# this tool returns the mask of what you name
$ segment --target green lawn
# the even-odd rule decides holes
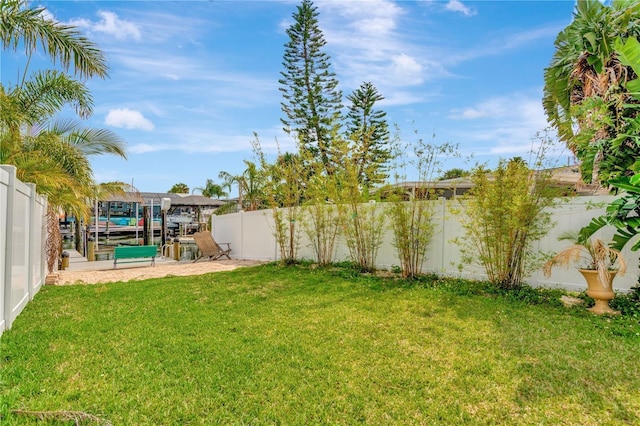
[[[579,309],[568,310],[551,304],[530,305],[497,295],[476,294],[456,288],[463,282],[408,284],[399,280],[359,277],[339,271],[266,265],[232,272],[121,283],[44,288],[0,340],[0,421],[1,425],[36,424],[36,418],[12,412],[17,409],[40,411],[77,411],[96,415],[116,425],[249,424],[571,424],[579,425],[634,424],[640,423],[640,327],[636,318],[598,318]]]

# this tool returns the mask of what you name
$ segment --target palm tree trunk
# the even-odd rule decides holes
[[[52,206],[49,206],[47,213],[48,231],[45,246],[46,257],[48,273],[52,273],[56,269],[57,260],[60,259],[62,250],[62,240],[60,231],[60,227],[57,214]]]

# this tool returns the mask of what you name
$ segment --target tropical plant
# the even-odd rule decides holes
[[[207,179],[204,187],[197,187],[192,190],[192,194],[195,191],[200,191],[203,196],[209,198],[216,197],[217,199],[229,195],[224,190],[223,186],[215,183],[212,179]]]
[[[438,179],[439,180],[446,180],[458,178],[465,177],[469,176],[471,173],[461,168],[453,168],[444,172]]]
[[[243,209],[250,211],[257,210],[263,206],[264,196],[264,173],[254,161],[243,160],[247,168],[240,175],[234,175],[225,171],[221,171],[218,177],[224,181],[223,184],[224,187],[230,187],[235,184],[238,186],[238,205]]]
[[[375,270],[377,254],[383,238],[385,217],[383,208],[376,202],[379,198],[379,194],[372,194],[367,186],[361,185],[359,179],[359,167],[349,154],[347,145],[341,144],[343,151],[343,164],[341,169],[335,173],[336,185],[337,205],[342,231],[352,262],[363,272],[371,272]]]
[[[108,130],[85,128],[73,120],[54,120],[50,118],[68,104],[75,105],[79,115],[90,114],[92,106],[91,97],[83,84],[62,73],[54,71],[35,73],[33,79],[6,92],[0,87],[0,100],[3,107],[0,117],[0,163],[16,165],[18,179],[36,184],[38,193],[47,195],[49,204],[48,265],[50,272],[60,252],[60,238],[57,220],[58,211],[63,210],[72,214],[77,218],[88,217],[88,203],[93,183],[93,175],[89,157],[96,155],[113,154],[126,158],[124,143],[116,134]],[[78,219],[76,226],[81,226]],[[80,245],[80,238],[75,242]]]
[[[584,239],[579,232],[569,232],[562,233],[558,240],[567,240],[573,242],[573,245],[559,252],[546,262],[543,267],[544,274],[548,277],[551,275],[552,268],[556,266],[566,267],[577,263],[581,269],[593,270],[598,271],[599,281],[604,287],[610,282],[611,272],[615,271],[622,276],[626,270],[626,262],[620,251],[610,247],[602,240],[598,238],[590,238]]]
[[[393,232],[393,243],[400,261],[402,276],[414,278],[422,274],[422,266],[427,258],[427,251],[432,239],[434,228],[433,218],[435,205],[433,200],[437,198],[437,194],[430,184],[441,163],[442,157],[446,155],[455,155],[456,147],[448,144],[439,146],[428,144],[421,139],[410,147],[404,146],[398,148],[404,152],[412,150],[414,155],[408,162],[413,168],[420,184],[407,193],[403,187],[398,186],[394,189],[390,189],[389,201],[386,205],[386,212],[390,220],[390,225]],[[406,164],[397,166],[396,181],[406,177],[400,174],[400,170],[405,170]]]
[[[541,147],[534,166],[537,170],[530,170],[528,166],[517,159],[506,162],[502,159],[493,172],[481,167],[475,170],[471,179],[475,186],[460,199],[459,208],[453,211],[461,218],[466,237],[454,240],[461,248],[463,263],[478,263],[483,266],[489,280],[496,285],[506,289],[513,289],[521,286],[527,273],[539,266],[538,261],[539,253],[532,249],[531,243],[546,235],[551,226],[551,215],[547,209],[556,203],[555,197],[559,193],[552,185],[551,173],[541,168],[545,150],[551,142],[546,136],[541,136]]]
[[[295,135],[301,151],[307,151],[311,154],[303,158],[319,158],[327,174],[331,174],[336,166],[336,152],[332,144],[332,135],[340,128],[342,101],[342,93],[337,89],[338,81],[330,68],[330,57],[322,50],[326,43],[322,32],[318,25],[318,14],[317,9],[310,0],[304,0],[293,15],[294,23],[286,30],[289,40],[285,45],[283,60],[284,69],[281,73],[282,77],[279,82],[283,98],[281,105],[285,118],[281,119],[286,133]]]
[[[611,248],[620,251],[640,233],[640,172],[632,176],[622,176],[609,181],[610,185],[619,190],[625,191],[622,196],[611,202],[606,208],[605,214],[592,219],[591,222],[580,230],[580,235],[583,240],[590,238],[598,231],[602,228],[608,225],[613,226],[616,230],[614,235],[610,244]],[[631,246],[631,251],[638,251],[640,248],[640,241],[636,240]]]
[[[587,182],[596,180],[604,184],[610,179],[623,175],[640,155],[640,149],[637,141],[640,131],[638,112],[640,101],[629,93],[638,90],[627,86],[627,82],[636,78],[637,72],[630,63],[621,58],[621,46],[630,38],[640,36],[640,2],[617,0],[605,5],[597,0],[577,1],[573,22],[557,35],[555,43],[556,50],[550,65],[545,71],[544,78],[545,82],[543,104],[547,116],[550,122],[558,131],[559,136],[580,160],[583,179]]]
[[[616,232],[612,239],[611,247],[618,250],[622,250],[634,237],[640,233],[640,172],[632,176],[623,176],[609,181],[612,187],[625,192],[622,195],[610,203],[606,208],[605,214],[592,219],[590,223],[580,231],[583,239],[590,237],[602,228],[608,225],[615,226]],[[636,241],[631,247],[631,251],[637,251],[640,247],[640,241]]]
[[[306,174],[300,156],[289,153],[279,154],[275,162],[271,164],[267,161],[260,144],[257,133],[252,145],[261,167],[264,179],[263,190],[266,205],[272,209],[274,224],[274,235],[278,244],[281,262],[285,264],[293,264],[297,262],[297,255],[300,243],[300,233],[303,213],[300,207],[302,202],[304,190],[306,186],[305,178]]]
[[[316,172],[308,181],[307,199],[304,209],[306,219],[303,223],[305,232],[308,237],[318,264],[324,266],[333,263],[336,250],[336,245],[340,232],[341,220],[336,206],[333,201],[337,199],[336,175],[324,177],[320,174]]]
[[[106,130],[81,128],[77,123],[70,121],[52,121],[53,117],[67,105],[74,107],[80,119],[89,117],[93,110],[93,101],[84,83],[68,76],[69,71],[82,80],[95,76],[105,78],[108,70],[104,54],[74,27],[63,24],[47,17],[43,7],[31,7],[26,0],[0,0],[0,32],[3,50],[24,48],[27,60],[22,77],[14,85],[0,85],[0,162],[16,165],[19,179],[35,183],[38,192],[48,196],[49,211],[48,260],[48,267],[51,272],[60,249],[57,219],[58,209],[63,209],[81,219],[88,211],[87,203],[93,184],[93,176],[88,157],[108,153],[125,157],[124,144],[116,135]],[[29,63],[39,46],[54,64],[60,64],[64,72],[52,70],[37,72],[29,76]]]
[[[384,182],[388,177],[389,162],[392,158],[391,141],[384,111],[374,109],[376,103],[384,99],[371,82],[365,82],[348,97],[351,103],[347,117],[348,122],[347,131],[347,139],[352,143],[351,156],[357,167],[358,179],[361,184],[371,187]]]
[[[168,193],[185,194],[189,194],[189,186],[184,183],[175,183],[168,191]]]
[[[607,206],[605,214],[592,220],[589,225],[581,230],[582,238],[588,238],[595,234],[598,230],[607,225],[615,226],[616,232],[612,240],[611,245],[614,249],[621,250],[640,232],[640,170],[639,156],[623,152],[625,157],[623,161],[619,161],[614,157],[607,160],[616,164],[620,171],[619,175],[608,180],[608,185],[615,191],[623,191],[622,196],[614,200]],[[640,44],[636,37],[630,37],[624,42],[620,39],[616,40],[615,49],[621,64],[632,68],[636,78],[626,79],[625,86],[635,103],[628,102],[622,106],[626,116],[632,117],[640,108],[640,81],[637,77],[640,73]],[[640,143],[640,117],[626,119],[627,127],[610,141],[612,145],[633,144],[637,147]],[[632,251],[640,250],[640,241],[631,246]]]

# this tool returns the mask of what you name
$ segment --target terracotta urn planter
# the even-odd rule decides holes
[[[611,271],[609,281],[605,287],[600,281],[597,270],[589,270],[581,269],[579,270],[586,279],[588,288],[586,292],[588,296],[595,300],[595,305],[587,310],[597,315],[608,314],[619,314],[620,312],[612,309],[609,305],[609,301],[615,297],[615,294],[613,290],[612,283],[617,271]]]

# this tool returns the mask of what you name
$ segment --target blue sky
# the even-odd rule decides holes
[[[34,4],[43,5],[54,19],[77,26],[105,52],[111,70],[109,79],[88,81],[96,109],[86,126],[111,129],[127,141],[128,161],[106,156],[91,159],[97,182],[118,180],[134,184],[140,191],[165,192],[180,181],[192,188],[204,186],[207,178],[218,182],[218,172],[241,173],[244,159],[252,160],[251,142],[255,131],[268,155],[275,156],[277,143],[283,151],[294,149],[293,141],[282,131],[279,83],[286,32],[299,1],[45,1]],[[571,22],[574,1],[424,1],[353,0],[314,2],[319,12],[319,23],[327,42],[326,49],[344,97],[365,81],[371,81],[385,98],[377,107],[387,112],[388,123],[399,126],[401,139],[410,142],[420,138],[434,142],[458,144],[463,159],[447,159],[443,169],[458,167],[468,168],[467,157],[494,165],[499,158],[528,155],[534,135],[548,125],[541,106],[543,73],[554,52],[553,42],[558,32]],[[25,57],[3,50],[1,78],[3,85],[15,84],[18,71],[25,68]],[[43,56],[31,61],[30,69],[51,66]]]

